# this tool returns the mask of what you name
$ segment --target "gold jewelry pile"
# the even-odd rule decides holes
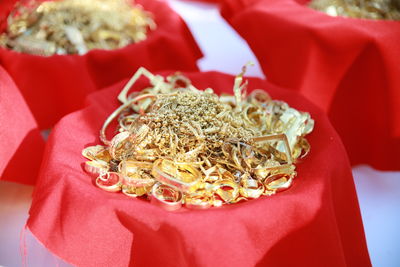
[[[296,175],[294,162],[299,158],[306,155],[311,148],[304,136],[313,130],[314,122],[308,113],[300,112],[290,107],[284,102],[273,100],[264,90],[256,90],[247,96],[244,91],[247,84],[243,82],[244,71],[236,77],[234,85],[234,95],[216,95],[211,88],[201,91],[194,87],[186,77],[176,74],[165,78],[152,74],[143,68],[139,69],[122,91],[118,98],[123,104],[107,118],[100,133],[100,137],[105,146],[99,145],[85,148],[81,154],[89,160],[85,164],[85,171],[96,176],[96,184],[102,189],[113,192],[121,191],[130,197],[149,196],[152,202],[170,210],[179,209],[183,204],[189,208],[206,208],[228,204],[272,194],[289,187]],[[131,86],[143,75],[150,80],[151,86],[139,92],[135,92],[127,96]],[[110,142],[106,136],[106,128],[118,117],[117,133]]]
[[[33,0],[27,4],[18,3],[7,19],[8,26],[6,32],[0,35],[0,46],[20,52],[45,56],[71,54],[84,54],[93,49],[117,49],[136,42],[146,39],[148,29],[155,29],[155,24],[150,14],[137,5],[133,6],[126,0],[63,0],[42,2],[37,0]]]
[[[400,0],[312,0],[309,5],[312,8],[326,13],[332,16],[343,16],[347,17],[360,18],[382,20],[400,20]]]

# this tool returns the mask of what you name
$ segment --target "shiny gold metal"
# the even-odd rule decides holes
[[[95,182],[98,187],[106,191],[111,192],[117,192],[121,190],[121,178],[119,174],[115,172],[104,172],[106,173],[101,173],[97,178]]]
[[[149,187],[144,187],[146,186],[140,187],[126,186],[122,186],[122,193],[130,197],[138,197],[143,196],[149,194],[151,190],[151,186]]]
[[[185,197],[185,207],[186,207],[190,209],[207,209],[213,206],[212,199],[213,199],[212,196],[205,194],[198,195],[190,195]]]
[[[201,178],[201,174],[199,170],[189,164],[183,164],[175,163],[172,161],[164,159],[165,160],[161,160],[154,164],[152,172],[154,178],[158,181],[168,185],[172,187],[176,188],[181,191],[186,192],[194,191],[199,183]]]
[[[151,186],[156,182],[150,174],[153,165],[151,162],[147,162],[130,160],[124,160],[120,162],[118,169],[120,174],[123,178],[122,182],[124,186],[137,187],[147,187]]]
[[[117,49],[133,43],[139,42],[147,38],[148,32],[156,27],[151,14],[138,5],[133,5],[127,0],[60,0],[48,1],[34,0],[32,1],[19,1],[8,17],[8,27],[1,37],[0,45],[21,52],[45,56],[71,54],[84,54],[93,49]]]
[[[84,165],[84,170],[89,174],[96,177],[103,173],[108,171],[109,169],[108,163],[100,161],[94,160],[92,161],[86,161]]]
[[[244,178],[246,179],[242,179],[240,184],[241,186],[239,192],[240,190],[240,195],[244,197],[245,198],[256,198],[260,197],[263,193],[265,189],[263,184],[260,180],[251,178]]]
[[[239,189],[238,185],[234,182],[230,180],[222,180],[215,183],[214,182],[215,192],[225,203],[229,203],[235,200],[239,195]]]
[[[93,173],[100,173],[100,187],[106,185],[105,190],[117,190],[122,187],[123,193],[131,197],[151,195],[151,202],[169,210],[179,209],[183,204],[189,209],[202,209],[237,203],[265,195],[270,196],[289,187],[296,175],[295,168],[296,159],[303,157],[310,151],[310,145],[304,137],[313,130],[314,122],[308,113],[297,111],[281,101],[272,100],[268,94],[258,89],[247,97],[243,92],[246,86],[241,73],[235,80],[233,96],[217,96],[211,88],[201,91],[194,87],[188,79],[179,74],[172,75],[166,78],[152,74],[144,68],[140,68],[123,89],[118,97],[122,104],[106,119],[100,132],[100,138],[106,146],[96,146],[87,148],[81,153],[92,162]],[[144,75],[150,82],[150,86],[139,92],[129,93],[132,86]],[[109,141],[106,137],[106,130],[114,119],[118,119],[117,134]],[[118,185],[110,188],[108,175],[112,172],[116,172],[120,175]]]
[[[268,177],[264,182],[266,189],[267,190],[277,192],[279,192],[287,189],[292,185],[293,177],[285,173],[286,174],[278,174]]]
[[[167,210],[171,211],[180,209],[182,206],[182,193],[171,187],[160,183],[156,183],[152,188],[151,195],[151,203],[155,205],[159,206]]]
[[[400,20],[400,4],[398,0],[314,0],[310,2],[309,6],[314,9],[321,11],[331,16],[343,16],[348,17],[369,19],[380,20]]]

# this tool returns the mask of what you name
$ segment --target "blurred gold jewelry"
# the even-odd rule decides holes
[[[400,20],[400,0],[312,0],[309,5],[312,8],[323,12],[331,16],[343,16],[348,17],[369,19],[396,20]]]
[[[117,49],[133,43],[139,42],[147,38],[148,31],[156,28],[155,24],[150,13],[143,10],[141,6],[132,4],[126,0],[64,0],[46,1],[34,0],[27,3],[17,2],[15,8],[9,15],[7,20],[8,24],[7,31],[0,36],[0,45],[21,52],[45,56],[71,54],[84,54],[93,49]]]

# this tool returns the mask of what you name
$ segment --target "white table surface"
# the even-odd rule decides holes
[[[377,171],[367,166],[358,166],[352,169],[358,194],[370,255],[374,267],[400,267],[400,172],[387,172]],[[220,16],[217,7],[211,4],[170,0],[171,5],[186,21],[205,56],[199,63],[201,70],[216,70],[232,74],[239,73],[243,65],[250,61],[254,62],[255,66],[249,69],[247,74],[252,76],[263,77],[261,70],[255,57],[246,44]],[[28,230],[23,230],[28,214],[33,187],[0,181],[0,266],[11,267],[24,266],[38,266],[42,267],[53,266],[72,266],[59,259],[44,248]]]

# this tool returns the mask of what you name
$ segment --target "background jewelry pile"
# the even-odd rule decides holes
[[[7,21],[8,26],[6,32],[0,35],[0,45],[19,52],[48,56],[55,54],[84,54],[93,49],[117,49],[146,39],[148,30],[155,28],[155,24],[150,13],[143,10],[141,6],[134,5],[126,0],[62,0],[58,1],[32,1],[27,4],[17,3],[14,9],[10,14]]]
[[[309,5],[312,8],[326,13],[332,16],[343,16],[357,18],[373,19],[377,19],[400,20],[400,0],[312,0]]]
[[[118,98],[123,104],[107,118],[100,133],[100,138],[106,146],[99,145],[85,148],[81,153],[89,160],[85,164],[85,171],[96,176],[96,185],[105,190],[114,192],[121,191],[130,197],[149,196],[152,202],[170,210],[179,209],[183,204],[190,208],[208,208],[273,194],[290,186],[296,174],[294,164],[298,158],[306,155],[311,148],[304,136],[312,131],[314,122],[308,113],[298,111],[290,107],[285,102],[273,100],[264,90],[256,90],[247,96],[245,92],[246,84],[243,80],[244,70],[234,81],[234,95],[216,95],[211,88],[201,91],[194,87],[186,77],[178,74],[167,77],[155,76],[142,67],[132,78],[122,91]],[[141,91],[128,95],[129,88],[143,75],[149,78],[151,86]],[[106,130],[116,117],[118,120],[117,133],[110,142],[106,136]]]

